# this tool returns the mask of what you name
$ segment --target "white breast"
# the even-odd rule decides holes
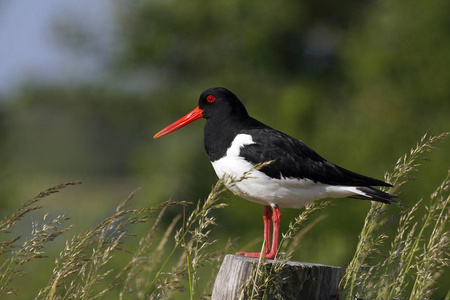
[[[363,194],[354,187],[338,186],[316,183],[309,179],[287,178],[275,179],[270,177],[258,170],[254,170],[254,164],[247,161],[239,155],[242,147],[255,143],[250,135],[246,134],[238,134],[227,151],[224,157],[211,163],[214,169],[219,178],[223,178],[227,187],[235,194],[247,200],[265,205],[277,205],[281,207],[296,208],[302,207],[316,200],[329,197],[336,198],[346,197],[357,194]],[[245,180],[240,180],[246,173]]]

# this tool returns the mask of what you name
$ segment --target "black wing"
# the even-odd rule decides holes
[[[303,179],[307,178],[314,181],[332,185],[355,186],[392,186],[386,182],[358,174],[338,166],[326,160],[302,142],[272,128],[258,128],[256,129],[244,130],[240,132],[246,134],[250,134],[255,144],[246,145],[241,149],[240,154],[248,161],[255,164],[271,161],[274,161],[260,170],[272,178],[279,178],[286,177]]]

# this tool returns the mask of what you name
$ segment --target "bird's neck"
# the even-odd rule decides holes
[[[244,128],[245,120],[240,119],[228,118],[213,118],[207,120],[204,130],[204,141],[205,149],[211,161],[212,162],[217,160],[225,156],[227,150],[230,146],[237,134]]]
[[[237,134],[243,133],[247,133],[253,129],[258,129],[271,128],[266,125],[258,121],[247,115],[245,118],[235,116],[226,118],[218,118],[208,119],[205,125],[204,132],[204,142],[206,151],[212,163],[213,162],[225,156],[228,149],[231,145]]]

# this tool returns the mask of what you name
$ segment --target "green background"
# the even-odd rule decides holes
[[[99,50],[106,60],[103,78],[90,84],[28,82],[0,103],[0,196],[1,218],[40,191],[64,181],[79,179],[84,183],[45,200],[45,209],[52,216],[66,211],[76,233],[92,226],[114,211],[116,205],[137,187],[141,188],[134,201],[136,206],[155,205],[167,199],[193,201],[205,198],[217,179],[203,147],[203,119],[160,140],[151,139],[155,133],[194,108],[202,91],[209,87],[224,86],[236,93],[253,117],[304,142],[332,162],[359,173],[382,179],[385,171],[391,171],[399,157],[410,150],[424,133],[438,134],[450,130],[450,2],[445,0],[353,1],[239,1],[235,0],[207,1],[118,1],[111,12],[114,19],[114,41],[107,50],[94,48],[95,41],[81,20],[69,19],[55,30],[55,38],[68,52],[87,53]],[[333,206],[322,212],[326,217],[305,235],[292,259],[346,267],[353,254],[369,203],[352,199],[336,199]],[[213,230],[217,250],[230,238],[239,237],[235,251],[262,236],[262,207],[230,195],[228,208],[217,212],[219,226]],[[399,199],[408,206],[430,195],[445,177],[449,164],[450,142],[441,144],[417,174],[417,179],[402,188]],[[50,277],[54,255],[62,249],[65,240],[58,238],[48,250],[51,257],[29,265],[29,271],[41,274],[23,292],[33,296]],[[449,282],[447,273],[438,283],[437,297],[444,297]],[[299,211],[283,209],[282,231]],[[164,225],[180,210],[174,210],[166,215]],[[30,219],[24,220],[24,230],[29,230]],[[391,206],[392,213],[400,211],[397,206]],[[259,243],[250,250],[258,251]]]

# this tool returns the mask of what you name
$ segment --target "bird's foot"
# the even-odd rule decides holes
[[[235,254],[238,255],[240,255],[246,257],[256,258],[260,258],[261,256],[266,258],[267,259],[272,259],[275,257],[275,253],[270,252],[266,253],[256,252],[239,252]]]

